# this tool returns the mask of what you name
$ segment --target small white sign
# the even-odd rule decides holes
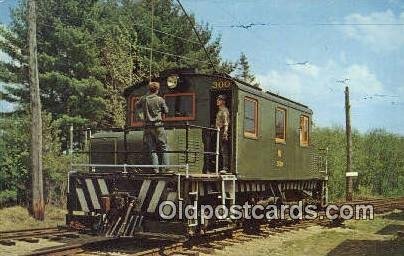
[[[346,172],[346,177],[357,177],[358,176],[358,172]]]

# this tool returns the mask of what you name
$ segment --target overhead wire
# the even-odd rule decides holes
[[[194,23],[190,17],[181,3],[181,1],[180,0],[176,0],[178,4],[182,10],[192,27],[193,30],[198,39],[198,40],[201,44],[202,47],[209,62],[213,71],[217,72],[216,67],[213,62],[205,46],[202,42],[201,38],[196,28]]]
[[[228,12],[228,10],[224,10],[224,14],[225,12],[232,20],[236,22],[237,25],[229,25],[229,27],[238,28],[248,29],[255,26],[266,26],[270,24],[262,23],[252,23],[242,24],[235,16]],[[362,96],[362,100],[366,100],[371,99],[374,97],[384,98],[385,97],[400,97],[396,95],[388,95],[374,94],[376,95],[368,96]],[[354,23],[313,23],[312,25],[324,26],[333,24],[334,25],[361,25],[361,24]],[[398,23],[375,23],[371,24],[367,23],[369,24],[362,24],[362,25],[404,25],[404,24]],[[286,65],[300,65],[304,66],[310,62],[308,61],[304,61],[306,62],[299,62],[290,64],[290,63]],[[286,24],[279,24],[281,23],[275,24],[274,23],[270,25],[303,25],[301,24],[292,24],[294,23]],[[346,79],[336,81],[339,83],[344,83],[344,84],[350,80],[346,78]],[[334,89],[328,86],[330,94],[331,93],[336,93],[338,92]],[[393,102],[392,100],[391,104],[394,105],[400,105],[404,103],[397,102]],[[260,36],[253,31],[254,30],[248,30],[253,33],[258,37],[260,37]],[[268,41],[263,38],[261,36],[261,40]],[[215,25],[211,26],[215,27]]]
[[[163,51],[158,51],[160,50],[153,49],[154,52],[160,53],[168,56],[177,57],[182,59],[195,61],[203,63],[208,63],[208,61],[205,61],[189,57],[184,56],[182,55],[178,55],[171,53]],[[140,46],[136,46],[139,48],[147,50],[151,50],[151,48],[150,47]]]
[[[156,32],[175,38],[188,42],[196,44],[201,45],[201,43],[197,41],[189,39],[172,34],[164,31],[159,30],[155,28],[152,29],[152,28],[146,25],[137,23],[133,23],[133,25],[146,28],[149,29],[151,29]]]
[[[253,27],[260,26],[344,26],[348,25],[355,26],[404,26],[404,23],[243,23],[239,22],[235,17],[225,10],[224,10],[234,21],[236,21],[237,25],[210,25],[213,27],[219,27],[240,28],[248,30],[252,32],[258,36],[255,32],[249,29]],[[180,59],[196,61],[202,63],[207,63],[212,61],[205,61],[188,57],[181,55],[179,55],[165,51],[158,50],[143,46],[137,45],[137,47],[143,49],[156,52],[168,56],[175,57]],[[136,23],[132,24],[136,26],[144,27],[151,30],[168,36],[199,45],[203,45],[202,43],[182,37],[163,31],[154,28],[144,24]],[[370,100],[376,98],[386,98],[388,95],[365,95],[362,100]],[[56,28],[56,26],[48,24],[43,23],[40,25]],[[392,105],[403,104],[398,102],[392,102],[391,101]],[[334,92],[335,90],[330,88],[330,92]],[[390,96],[393,97],[399,97],[397,96]],[[97,37],[101,39],[101,36]],[[198,33],[195,34],[198,36]]]
[[[248,30],[249,29],[255,27],[262,27],[289,26],[382,26],[380,27],[387,26],[404,26],[404,23],[259,23],[249,22],[251,23],[237,24],[214,24],[210,25],[213,27],[232,28],[239,28]]]
[[[173,33],[166,32],[155,28],[155,27],[153,28],[145,24],[139,23],[132,23],[132,25],[149,29],[159,33],[162,34],[175,38],[179,39],[185,42],[188,42],[193,43],[199,45],[201,45],[201,43],[197,41],[193,40],[187,38],[172,34]],[[42,23],[44,24],[40,24],[42,25],[56,28],[55,26]],[[41,16],[42,18],[46,18],[44,16],[38,15],[36,16]]]

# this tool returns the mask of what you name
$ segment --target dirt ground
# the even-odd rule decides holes
[[[344,227],[331,228],[316,226],[301,230],[284,233],[262,239],[257,239],[234,246],[228,247],[221,251],[216,251],[215,255],[261,255],[282,256],[286,255],[301,256],[312,256],[316,255],[337,256],[344,256],[363,255],[370,256],[389,255],[404,256],[404,238],[397,237],[397,231],[404,231],[404,212],[400,211],[378,216],[373,220],[347,221]]]

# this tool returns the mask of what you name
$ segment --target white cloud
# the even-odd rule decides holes
[[[396,15],[390,10],[383,12],[374,12],[366,16],[358,13],[354,13],[349,15],[344,18],[345,24],[380,24],[378,25],[354,25],[344,26],[343,29],[344,34],[348,37],[361,42],[375,51],[391,51],[396,50],[404,46],[404,26],[400,25],[385,25],[388,24],[404,24],[404,12],[402,12],[398,15]]]
[[[294,98],[300,100],[308,97],[335,93],[342,90],[345,85],[337,82],[337,80],[349,79],[348,83],[352,92],[361,96],[380,93],[384,92],[383,84],[378,79],[375,73],[371,72],[366,65],[354,64],[346,67],[339,64],[332,60],[320,66],[312,64],[308,65],[294,65],[282,70],[272,70],[265,74],[258,74],[257,79],[264,88],[264,89],[279,93],[284,96]]]
[[[288,72],[272,70],[267,74],[261,75],[257,75],[257,79],[260,83],[265,89],[270,90],[275,93],[282,94],[290,96],[296,96],[300,95],[303,86],[301,77],[298,73],[292,72]]]
[[[344,119],[344,90],[345,84],[338,83],[337,80],[349,79],[347,83],[349,85],[351,94],[351,103],[355,112],[352,114],[362,113],[364,117],[374,110],[369,105],[369,101],[363,99],[367,96],[371,96],[377,94],[393,94],[386,89],[375,73],[374,73],[365,65],[354,64],[347,66],[333,60],[318,65],[310,64],[311,72],[304,71],[305,65],[295,66],[287,66],[282,69],[272,70],[264,74],[257,75],[257,79],[264,89],[298,101],[311,107],[315,114],[315,123],[325,126],[335,123],[343,125]],[[374,96],[371,106],[378,102],[382,104],[382,100]]]
[[[345,71],[346,72],[346,76],[350,79],[349,83],[350,85],[350,89],[354,92],[361,93],[374,94],[383,92],[383,86],[381,82],[377,79],[376,75],[369,70],[367,66],[355,65],[347,67]]]

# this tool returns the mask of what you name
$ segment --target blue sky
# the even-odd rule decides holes
[[[189,12],[194,14],[199,22],[208,23],[216,36],[222,36],[222,56],[226,59],[236,61],[242,51],[247,55],[252,69],[263,88],[297,100],[311,107],[314,112],[314,121],[318,126],[344,125],[344,84],[336,82],[347,78],[351,90],[352,122],[354,127],[364,132],[374,128],[384,128],[389,131],[404,134],[404,81],[404,1],[393,0],[389,1],[367,1],[301,0],[297,1],[241,0],[182,0],[183,5]],[[7,6],[12,6],[16,0],[4,0],[0,5],[0,21],[4,23],[9,21]],[[251,24],[267,24],[252,26],[246,29],[239,26]],[[293,65],[297,63],[307,63],[303,65]]]
[[[404,1],[287,1],[266,1],[262,0],[246,1],[183,0],[184,6],[197,17],[198,21],[210,24],[216,35],[221,35],[223,43],[223,57],[235,61],[242,50],[248,57],[253,71],[264,88],[299,101],[310,106],[314,112],[314,121],[318,126],[344,125],[344,84],[336,82],[347,78],[351,90],[352,112],[352,122],[354,127],[364,132],[374,128],[384,128],[389,131],[404,134],[404,81]],[[249,28],[231,27],[233,25],[246,25],[251,24],[268,24],[263,26],[257,25]],[[308,62],[304,65],[289,65],[289,64]]]

